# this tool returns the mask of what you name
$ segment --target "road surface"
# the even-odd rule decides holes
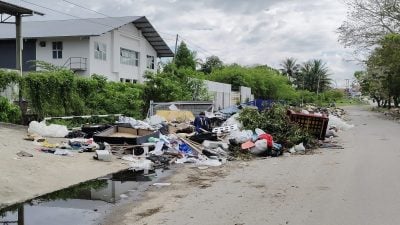
[[[322,150],[318,154],[302,156],[294,156],[260,160],[244,163],[237,162],[223,168],[203,170],[185,168],[185,170],[170,178],[171,186],[151,189],[147,194],[147,199],[139,204],[128,205],[117,210],[108,219],[105,224],[146,224],[150,225],[161,224],[181,225],[185,224],[196,225],[254,225],[258,224],[329,225],[400,225],[400,125],[392,121],[381,119],[379,115],[369,111],[364,107],[352,107],[347,109],[355,127],[348,131],[340,133],[340,140],[346,149],[340,150]]]

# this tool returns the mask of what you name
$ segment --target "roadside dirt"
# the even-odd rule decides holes
[[[347,109],[355,127],[351,130],[340,133],[340,142],[345,146],[343,150],[320,149],[321,154],[264,159],[247,162],[235,162],[219,168],[210,168],[206,170],[185,167],[165,182],[171,182],[171,186],[161,187],[150,187],[144,200],[116,208],[103,224],[134,224],[147,225],[166,224],[181,225],[185,224],[196,225],[233,225],[278,224],[336,225],[340,224],[353,225],[400,224],[400,200],[398,172],[400,168],[400,145],[398,144],[399,124],[379,118],[379,114],[371,112],[365,107],[348,107]]]
[[[7,127],[0,124],[0,169],[1,173],[0,180],[0,207],[3,207],[28,200],[35,197],[51,192],[71,186],[75,184],[99,177],[128,168],[127,164],[122,164],[122,160],[115,160],[112,162],[102,162],[93,160],[94,153],[75,153],[73,157],[63,156],[58,156],[37,151],[38,146],[36,146],[30,141],[23,140],[27,132],[25,127]],[[18,157],[17,152],[24,151],[33,155],[33,157]],[[60,140],[50,140],[48,142],[55,143]]]

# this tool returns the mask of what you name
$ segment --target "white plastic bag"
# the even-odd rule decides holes
[[[246,130],[242,131],[232,131],[230,136],[233,140],[234,138],[236,142],[240,144],[243,143],[244,143],[252,139],[253,133],[251,130]]]
[[[196,163],[195,164],[196,167],[204,166],[217,167],[222,165],[222,164],[219,160],[215,159],[209,159],[207,160],[200,160]]]
[[[29,124],[28,133],[32,133],[37,134],[44,137],[55,137],[62,138],[66,136],[69,132],[66,126],[54,124],[52,124],[48,126],[46,125],[45,121],[40,122],[40,123],[36,121],[33,121]]]
[[[348,130],[354,127],[354,125],[351,125],[347,123],[338,117],[333,115],[330,115],[329,118],[328,127],[332,127],[333,126],[339,129],[340,130]]]
[[[257,135],[258,136],[263,135],[261,134],[266,134],[266,132],[258,128],[257,129],[256,127],[255,132]]]
[[[294,150],[297,152],[304,152],[306,150],[303,144],[304,143],[301,143],[299,144],[295,146],[294,145]]]
[[[267,140],[263,139],[261,140],[259,140],[255,142],[255,147],[251,148],[250,151],[252,154],[256,154],[256,155],[260,154],[264,152],[268,149],[268,145]]]

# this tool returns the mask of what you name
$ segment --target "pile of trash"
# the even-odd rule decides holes
[[[339,108],[335,107],[325,108],[320,108],[313,106],[306,106],[305,109],[301,109],[301,113],[308,115],[320,116],[321,117],[328,118],[328,122],[325,135],[325,139],[319,140],[319,148],[339,149],[343,149],[343,146],[341,146],[335,138],[339,136],[339,132],[349,130],[355,126],[346,122],[346,113],[344,109]],[[296,146],[288,151],[292,153],[294,152],[298,152],[296,148],[300,146]]]
[[[215,126],[209,130],[198,131],[191,122],[193,115],[187,111],[166,111],[143,120],[138,120],[130,117],[120,116],[114,124],[92,125],[84,125],[79,129],[69,130],[63,125],[48,125],[44,122],[31,122],[28,131],[30,135],[25,139],[32,141],[40,152],[66,156],[72,156],[77,153],[94,153],[93,158],[102,161],[124,160],[132,170],[148,170],[161,167],[165,168],[172,164],[190,164],[196,167],[207,167],[220,166],[227,162],[239,158],[238,153],[253,157],[277,157],[283,154],[304,154],[308,147],[307,142],[294,141],[289,147],[281,136],[275,136],[257,127],[259,123],[254,123],[251,129],[244,129],[244,125],[239,119],[241,111],[237,112],[229,117],[225,118],[223,123],[219,126]],[[338,147],[331,138],[337,137],[340,130],[346,130],[354,127],[343,120],[345,113],[342,109],[335,108],[323,109],[312,106],[308,106],[300,111],[303,115],[312,115],[328,117],[329,121],[326,136],[329,140],[320,142],[321,147]],[[96,138],[100,133],[112,136],[111,130],[121,125],[121,142],[100,141]],[[278,123],[291,123],[283,110],[267,120],[260,121],[276,122],[275,118],[282,120]],[[49,142],[55,140],[51,138],[68,138],[54,144]],[[213,113],[206,113],[210,117],[219,119],[223,118]],[[127,129],[136,129],[136,134],[128,133]],[[267,130],[273,131],[272,126],[262,126]],[[274,127],[283,128],[279,124]],[[133,142],[125,141],[135,139]]]
[[[384,115],[393,119],[399,119],[400,117],[400,108],[392,108],[384,112]]]

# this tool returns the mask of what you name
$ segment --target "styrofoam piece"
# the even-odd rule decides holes
[[[107,150],[96,150],[97,159],[101,161],[108,161],[106,162],[112,161],[112,157],[111,153]]]
[[[233,124],[231,125],[220,127],[213,128],[212,132],[215,133],[222,133],[226,132],[228,133],[235,130],[238,130],[238,126],[237,124]]]

